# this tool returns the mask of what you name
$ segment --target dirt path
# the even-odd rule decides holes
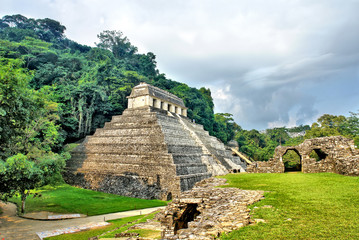
[[[149,213],[165,207],[160,207],[137,210],[107,214],[82,218],[64,220],[50,221],[33,220],[21,218],[16,215],[16,208],[15,204],[10,203],[6,204],[0,202],[0,206],[3,210],[3,214],[0,215],[0,240],[17,240],[21,239],[32,240],[37,240],[40,238],[35,234],[38,232],[48,231],[91,223],[95,223],[102,222],[105,220],[109,220]]]

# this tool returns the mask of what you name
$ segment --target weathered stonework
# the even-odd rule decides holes
[[[326,137],[310,139],[306,140],[297,146],[278,146],[275,150],[274,157],[267,162],[255,162],[247,167],[247,172],[257,173],[262,172],[281,173],[285,170],[282,158],[287,152],[289,149],[294,151],[301,157],[301,162],[302,172],[307,173],[329,172],[340,173],[338,174],[358,176],[359,174],[359,151],[355,147],[353,140],[340,136],[333,136],[331,137]],[[310,155],[313,150],[321,157],[320,161],[310,157]]]
[[[94,136],[88,136],[84,142],[72,151],[72,157],[67,163],[67,170],[64,176],[68,183],[91,189],[127,196],[150,199],[156,198],[166,200],[178,195],[182,191],[190,190],[196,182],[214,175],[226,174],[232,171],[243,171],[239,160],[233,156],[218,139],[210,136],[201,125],[193,123],[186,117],[186,110],[181,99],[162,90],[146,84],[141,84],[134,88],[129,99],[129,108],[124,111],[122,115],[113,117],[111,122],[105,124],[104,128],[96,130]],[[153,105],[154,98],[168,105],[175,106],[177,111],[164,110]],[[137,101],[145,104],[133,104]]]
[[[249,173],[283,173],[284,171],[284,165],[283,163],[279,161],[274,161],[273,159],[269,159],[271,160],[265,162],[263,161],[257,161],[252,163],[248,165],[246,171]]]
[[[145,83],[141,83],[133,88],[131,95],[127,97],[128,99],[128,107],[129,109],[133,108],[137,108],[147,106],[149,106],[185,116],[187,116],[187,109],[184,104],[183,100],[172,94],[163,90],[153,86]]]
[[[157,215],[157,219],[160,221],[163,228],[162,239],[214,239],[218,237],[224,232],[230,232],[241,227],[248,225],[250,222],[249,210],[247,206],[263,198],[263,191],[257,191],[241,190],[237,188],[218,188],[215,186],[224,185],[226,181],[225,179],[209,178],[197,183],[193,189],[182,193],[180,197],[174,199],[162,212]]]

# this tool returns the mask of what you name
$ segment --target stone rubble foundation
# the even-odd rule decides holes
[[[182,193],[180,197],[176,198],[161,212],[156,217],[161,223],[163,230],[162,235],[162,239],[214,239],[218,237],[223,233],[227,233],[251,223],[248,206],[258,201],[263,198],[263,191],[242,190],[237,188],[218,188],[218,186],[226,184],[226,179],[212,178],[214,177],[197,182],[193,189]]]

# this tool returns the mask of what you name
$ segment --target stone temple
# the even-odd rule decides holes
[[[127,196],[149,199],[161,199],[168,200],[184,191],[191,189],[196,182],[212,176],[244,171],[245,163],[238,157],[232,156],[232,152],[216,138],[211,136],[204,130],[203,126],[192,122],[187,116],[187,110],[181,98],[144,82],[134,87],[128,99],[128,107],[120,116],[113,116],[111,122],[106,123],[104,127],[99,129],[91,136],[87,136],[83,143],[74,149],[72,153],[72,158],[68,160],[64,176],[66,181],[71,184],[95,190]]]

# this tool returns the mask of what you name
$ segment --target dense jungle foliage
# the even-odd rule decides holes
[[[36,20],[19,15],[3,16],[0,22],[0,178],[2,188],[0,192],[21,192],[26,198],[26,190],[31,186],[23,186],[16,190],[12,183],[27,182],[33,186],[54,180],[44,178],[50,168],[55,172],[63,167],[65,162],[70,156],[64,149],[65,144],[80,140],[100,127],[114,115],[121,114],[127,106],[127,98],[133,87],[141,82],[146,82],[170,92],[182,98],[188,108],[188,117],[203,125],[213,135],[218,136],[225,142],[232,137],[220,132],[227,127],[220,121],[216,121],[213,110],[214,106],[210,90],[205,88],[197,89],[169,79],[156,68],[156,56],[152,53],[141,54],[120,31],[104,31],[98,34],[98,42],[95,47],[84,46],[65,37],[66,28],[57,21],[48,18]],[[49,174],[54,177],[59,174]]]
[[[84,46],[65,37],[66,27],[54,20],[46,18],[37,20],[19,15],[13,15],[0,18],[0,179],[1,193],[19,191],[26,197],[26,190],[31,187],[13,183],[29,183],[33,186],[61,179],[60,172],[70,155],[63,149],[65,144],[75,142],[94,132],[96,128],[102,127],[112,116],[121,114],[127,106],[127,98],[133,87],[141,82],[146,82],[170,92],[183,99],[188,109],[188,117],[203,125],[205,129],[225,143],[233,139],[239,143],[240,150],[255,160],[267,161],[273,154],[274,148],[280,144],[298,144],[306,138],[334,135],[342,135],[353,138],[359,143],[358,132],[359,127],[358,113],[351,113],[350,117],[323,115],[312,127],[304,126],[289,129],[285,128],[269,129],[262,133],[256,130],[244,130],[234,122],[231,114],[225,113],[214,114],[214,105],[210,90],[205,88],[196,89],[170,79],[156,68],[156,55],[150,52],[145,54],[139,53],[137,49],[121,31],[104,31],[98,34],[98,42],[95,47]],[[290,137],[290,132],[299,132],[307,130],[304,137]]]

